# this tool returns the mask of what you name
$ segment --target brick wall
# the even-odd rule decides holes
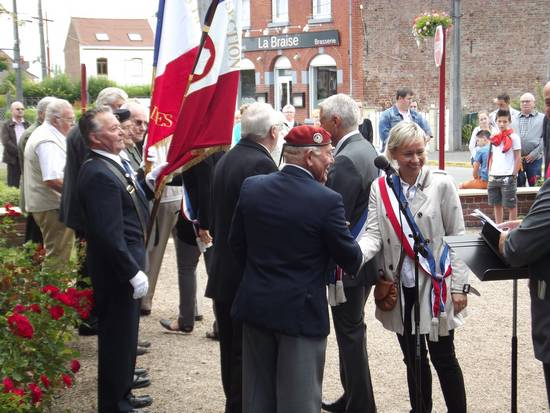
[[[516,100],[525,91],[535,92],[535,87],[546,81],[550,59],[550,9],[548,0],[525,0],[520,2],[509,0],[461,0],[461,39],[462,101],[466,111],[493,110],[492,98],[505,90]],[[365,69],[366,101],[381,108],[393,100],[396,89],[402,86],[411,86],[419,98],[422,108],[438,102],[438,71],[433,62],[433,40],[418,48],[411,33],[413,18],[424,12],[434,10],[450,13],[451,0],[392,0],[365,0],[367,34],[368,38]],[[452,45],[450,35],[447,44],[447,91],[449,87]]]
[[[460,189],[459,194],[463,210],[463,214],[466,227],[475,227],[480,226],[480,220],[469,215],[476,209],[479,209],[489,216],[494,219],[493,211],[493,207],[489,206],[487,202],[487,190],[465,189]],[[518,188],[517,192],[518,198],[518,216],[525,216],[529,210],[534,201],[539,189],[537,186],[532,188]],[[505,208],[504,219],[507,220],[507,212]]]

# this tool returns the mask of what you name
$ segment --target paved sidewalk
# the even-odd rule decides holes
[[[452,152],[445,152],[445,166],[466,167],[471,167],[470,158],[470,151],[454,151]],[[439,151],[429,152],[428,159],[428,165],[439,165]]]

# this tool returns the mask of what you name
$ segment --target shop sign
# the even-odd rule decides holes
[[[339,32],[336,30],[330,30],[328,31],[311,32],[269,36],[251,37],[243,37],[243,45],[242,50],[245,52],[269,50],[304,48],[316,47],[339,46],[340,44]]]

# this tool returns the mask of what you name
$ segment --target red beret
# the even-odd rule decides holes
[[[292,128],[284,138],[287,146],[323,146],[331,143],[331,134],[321,127],[316,127],[308,125],[301,125]]]

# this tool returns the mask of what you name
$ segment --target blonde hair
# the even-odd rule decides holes
[[[385,155],[390,161],[394,161],[392,154],[400,147],[404,144],[409,144],[413,142],[421,140],[425,143],[426,141],[426,134],[422,128],[416,123],[408,121],[401,121],[393,127],[390,131]]]

